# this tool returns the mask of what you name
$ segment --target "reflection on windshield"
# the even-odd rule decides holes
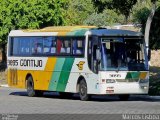
[[[146,70],[145,61],[145,57],[143,44],[140,39],[138,40],[128,39],[123,40],[116,38],[117,39],[113,38],[115,39],[104,39],[106,40],[101,39],[101,65],[100,69],[103,70],[138,70]]]

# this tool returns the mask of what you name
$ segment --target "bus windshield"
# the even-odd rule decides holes
[[[101,43],[100,44],[101,58],[100,65],[100,69],[101,71],[110,70],[120,70],[124,71],[128,70],[135,71],[144,71],[148,69],[147,65],[146,56],[145,50],[143,42],[143,39],[127,38],[129,39],[120,37],[118,38],[108,38],[102,37],[104,38],[100,38]]]

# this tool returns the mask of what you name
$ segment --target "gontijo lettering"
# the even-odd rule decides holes
[[[26,59],[22,59],[18,60],[8,60],[8,65],[11,66],[20,66],[33,67],[42,67],[43,63],[42,60]]]

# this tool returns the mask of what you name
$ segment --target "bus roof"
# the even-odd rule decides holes
[[[41,29],[35,29],[19,30],[12,30],[9,35],[10,36],[85,36],[87,34],[99,36],[143,36],[140,32],[136,32],[128,30],[113,29],[99,28],[95,27],[97,26],[56,26],[54,27],[48,27]]]
[[[96,26],[54,26],[52,27],[48,27],[41,29],[34,29],[18,30],[12,30],[9,35],[10,36],[47,36],[51,35],[60,36],[85,36],[86,31],[90,30],[91,29],[96,28]]]
[[[101,36],[143,36],[143,34],[139,32],[132,31],[128,30],[114,29],[92,29],[94,30],[90,30],[90,34],[92,35]]]

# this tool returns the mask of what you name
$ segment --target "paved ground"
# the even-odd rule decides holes
[[[44,97],[28,97],[25,90],[9,88],[0,87],[0,113],[19,114],[26,114],[43,113],[48,114],[46,113],[53,114],[104,114],[133,114],[131,113],[138,114],[160,114],[160,97],[139,96],[131,96],[131,98],[127,101],[119,101],[118,97],[116,96],[93,96],[92,100],[90,101],[80,101],[78,95],[73,95],[75,96],[71,99],[60,99],[57,93],[45,93]]]

